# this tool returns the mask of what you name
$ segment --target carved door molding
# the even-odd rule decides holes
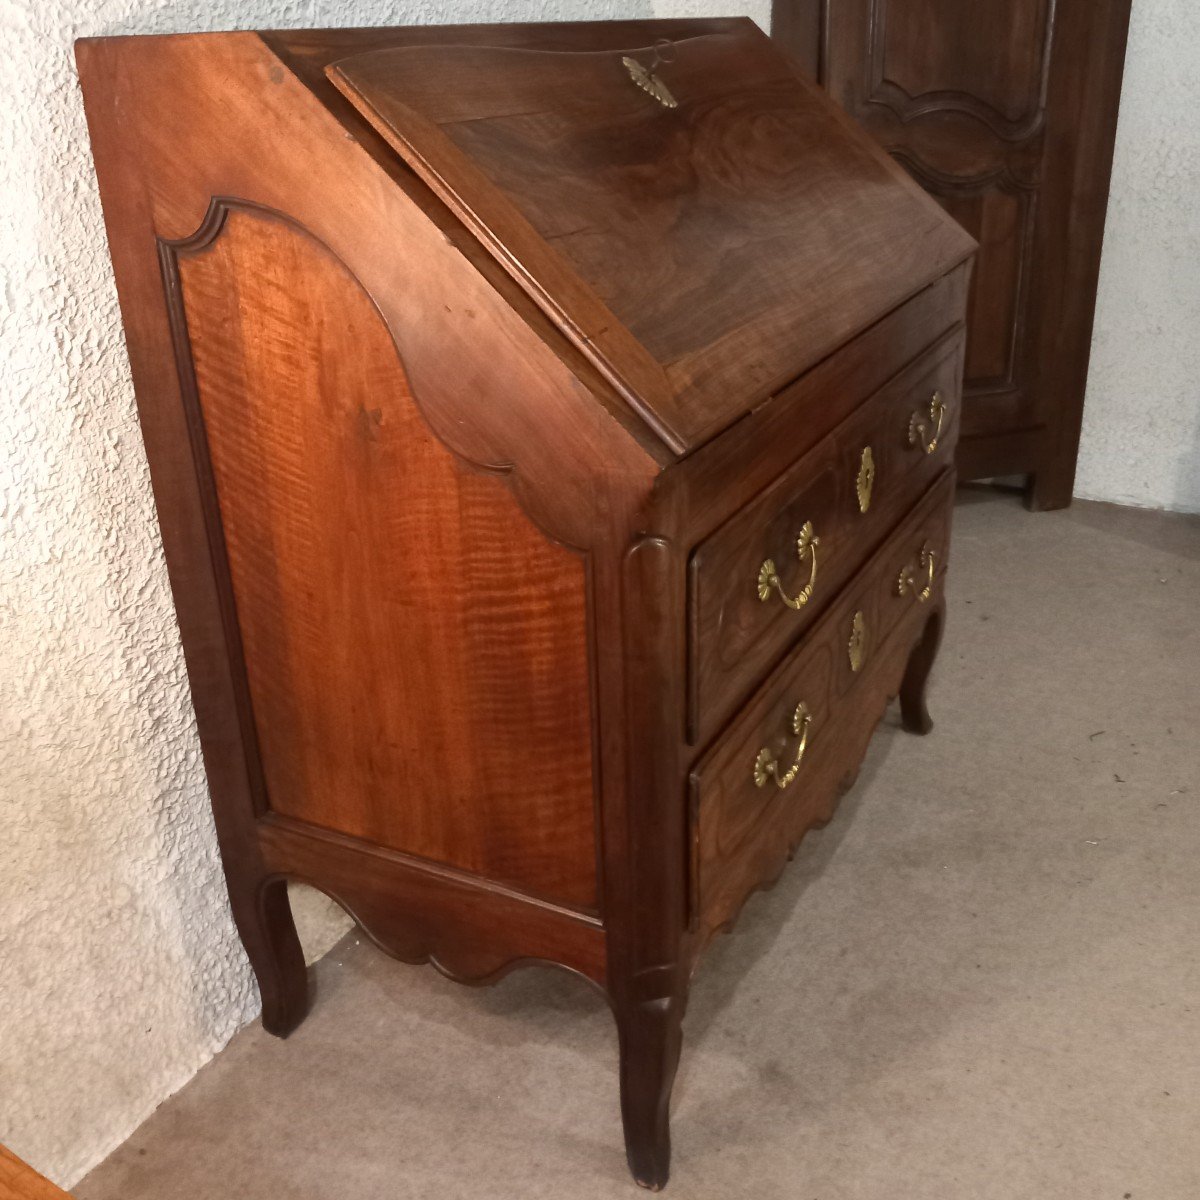
[[[929,17],[945,16],[936,10],[960,11],[963,5],[948,7],[937,0],[915,0],[911,7],[926,9],[927,21],[889,22],[888,15],[901,5],[902,0],[869,0],[868,101],[888,106],[903,123],[937,112],[958,112],[977,119],[1001,139],[1023,143],[1043,126],[1054,32],[1055,0],[977,0],[970,8],[970,18],[977,22],[988,8],[1010,18],[1016,5],[1027,3],[1020,40],[1010,47],[1018,53],[1003,56],[1006,68],[1025,66],[1024,74],[992,72],[990,80],[980,69],[996,63],[995,45],[984,46],[981,39],[970,44],[982,63],[969,56],[956,57],[952,64],[938,59],[914,62],[911,42],[928,39]],[[909,80],[891,77],[889,70],[909,70]],[[924,67],[928,78],[922,91],[920,80],[912,78]],[[946,80],[946,73],[966,76],[966,80]],[[910,36],[896,39],[897,26]],[[946,86],[937,86],[939,74]],[[889,31],[894,43],[889,47]]]

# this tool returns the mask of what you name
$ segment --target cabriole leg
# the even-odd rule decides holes
[[[297,1027],[306,1015],[308,1003],[307,973],[288,898],[286,880],[272,879],[265,883],[242,886],[230,882],[230,896],[234,918],[259,987],[262,1001],[262,1023],[267,1032],[284,1038]]]
[[[1025,505],[1030,511],[1037,512],[1057,510],[1070,507],[1074,483],[1074,460],[1072,459],[1064,466],[1056,466],[1044,469],[1030,476],[1025,493]]]
[[[670,1162],[669,1110],[671,1093],[680,1055],[683,997],[665,996],[660,998],[615,1005],[619,1040],[621,1105],[628,1163],[633,1176],[639,1185],[653,1191],[661,1190],[668,1182]]]
[[[910,656],[899,694],[903,727],[910,732],[922,735],[928,734],[934,728],[926,703],[927,683],[939,649],[944,626],[944,602],[940,602],[930,613],[921,636]]]

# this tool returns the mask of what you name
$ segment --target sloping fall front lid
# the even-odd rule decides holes
[[[330,78],[605,375],[673,451],[683,454],[708,439],[875,320],[967,257],[975,245],[815,84],[802,77],[750,21],[706,35],[614,52],[549,51],[454,43],[392,47],[356,54],[326,68]]]

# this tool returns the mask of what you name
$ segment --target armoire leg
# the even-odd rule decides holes
[[[1056,464],[1038,471],[1029,477],[1025,495],[1025,505],[1030,511],[1037,512],[1058,510],[1069,507],[1071,503],[1075,477],[1074,459],[1063,465]]]
[[[928,711],[926,700],[927,683],[938,652],[944,625],[944,605],[940,604],[930,612],[920,639],[911,653],[899,693],[903,728],[910,732],[925,735],[932,730],[933,724]]]
[[[616,1007],[619,1042],[621,1107],[629,1167],[637,1183],[652,1191],[661,1190],[668,1182],[670,1163],[669,1107],[672,1088],[680,1056],[683,998],[664,997]]]
[[[267,1032],[279,1037],[287,1037],[306,1016],[308,1001],[307,974],[303,954],[292,915],[285,880],[274,879],[264,884],[237,887],[230,879],[230,896],[235,920],[260,990],[262,1005],[262,1023]]]

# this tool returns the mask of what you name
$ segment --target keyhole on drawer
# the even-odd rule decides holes
[[[856,673],[860,670],[865,659],[866,643],[866,627],[864,615],[861,611],[857,611],[854,615],[848,647],[848,654],[851,670]]]
[[[876,472],[872,449],[868,446],[862,450],[860,466],[857,478],[857,495],[860,512],[865,514],[869,509]]]

